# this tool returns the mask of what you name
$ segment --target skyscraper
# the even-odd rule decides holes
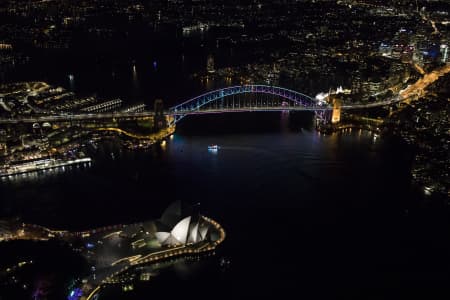
[[[448,45],[442,44],[440,47],[441,61],[442,63],[446,63],[448,60]]]
[[[214,57],[211,55],[209,55],[207,59],[207,72],[209,73],[213,73],[215,72],[214,65]]]

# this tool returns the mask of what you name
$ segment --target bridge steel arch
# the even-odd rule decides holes
[[[320,119],[324,119],[326,112],[332,110],[332,106],[325,104],[319,103],[313,98],[304,94],[288,89],[280,87],[264,85],[244,85],[242,86],[233,86],[211,91],[186,101],[170,108],[169,113],[174,116],[174,123],[176,123],[184,117],[189,114],[230,112],[249,111],[264,111],[303,110],[316,111],[316,116]],[[289,104],[286,106],[271,107],[267,105],[264,110],[260,107],[254,106],[255,110],[247,109],[224,109],[212,111],[202,110],[206,105],[222,99],[226,97],[246,93],[261,93],[274,95],[293,102],[293,107]]]

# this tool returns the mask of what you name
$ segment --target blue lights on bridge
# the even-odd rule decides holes
[[[295,110],[301,110],[320,111],[331,110],[331,106],[304,94],[291,90],[279,87],[264,85],[246,85],[242,86],[237,86],[229,87],[208,92],[184,102],[169,109],[169,112],[174,115],[174,124],[185,116],[191,114],[215,113],[248,111],[272,111]],[[276,99],[268,100],[245,101],[240,99],[235,100],[233,96],[249,93],[262,94],[268,94],[276,97]],[[207,107],[215,103],[215,108]],[[233,101],[227,101],[231,96]],[[320,113],[319,118],[324,114]]]
[[[244,85],[230,87],[214,90],[193,98],[178,105],[174,106],[163,112],[164,115],[171,117],[170,125],[174,125],[180,120],[188,115],[205,114],[213,114],[233,112],[262,112],[285,111],[310,111],[315,113],[317,120],[326,121],[330,112],[333,108],[330,104],[295,91],[280,87],[264,85]],[[86,112],[76,114],[70,113],[62,113],[55,115],[45,115],[33,117],[9,118],[0,118],[0,123],[7,124],[12,124],[20,122],[30,123],[43,122],[54,122],[72,120],[77,121],[127,117],[128,118],[154,116],[154,111],[134,112],[124,111],[126,112],[84,113]],[[356,106],[342,106],[343,109],[357,108]],[[386,103],[370,104],[371,105],[386,105]],[[259,94],[257,97],[251,94]]]

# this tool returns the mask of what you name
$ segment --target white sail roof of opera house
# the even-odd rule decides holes
[[[198,228],[199,230],[199,226],[198,222],[193,225],[195,226],[190,226],[193,228],[191,228],[189,237],[188,242],[191,243],[195,243],[198,239],[199,235]]]
[[[176,224],[170,232],[158,232],[155,234],[157,239],[160,244],[165,245],[170,245],[172,246],[177,245],[181,245],[189,243],[195,243],[200,242],[206,239],[208,231],[208,227],[205,223],[199,224],[200,221],[192,222],[192,218],[193,217],[189,216],[184,218]]]
[[[187,240],[187,238],[189,231],[189,227],[191,219],[191,216],[190,216],[183,219],[172,229],[171,234],[171,235],[177,239],[180,243],[185,244]]]

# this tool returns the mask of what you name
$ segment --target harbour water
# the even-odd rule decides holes
[[[286,296],[296,292],[299,296],[323,295],[356,298],[377,293],[417,291],[409,288],[418,280],[444,273],[449,262],[448,254],[449,244],[445,241],[428,248],[428,242],[436,235],[447,233],[446,218],[430,218],[437,208],[424,201],[421,194],[410,187],[409,176],[410,151],[394,140],[375,138],[371,132],[349,131],[324,136],[312,129],[312,116],[307,113],[289,114],[271,113],[243,114],[187,118],[179,125],[176,134],[165,143],[144,151],[128,152],[111,139],[96,150],[91,149],[94,162],[91,168],[71,170],[57,176],[42,176],[37,179],[1,183],[1,216],[23,216],[24,221],[56,228],[83,229],[111,224],[128,223],[158,217],[163,209],[174,200],[181,200],[200,205],[202,213],[217,220],[227,230],[227,238],[214,257],[202,259],[198,262],[180,261],[173,266],[162,270],[151,281],[136,284],[133,291],[122,292],[121,286],[104,291],[105,299],[141,299],[146,295],[159,294],[167,290],[180,297],[185,293],[197,293],[192,286],[205,290],[195,296],[201,299],[209,299],[211,294],[221,299]],[[220,145],[219,151],[207,151],[210,144]],[[438,292],[441,281],[431,281]],[[173,290],[174,284],[185,288]]]

